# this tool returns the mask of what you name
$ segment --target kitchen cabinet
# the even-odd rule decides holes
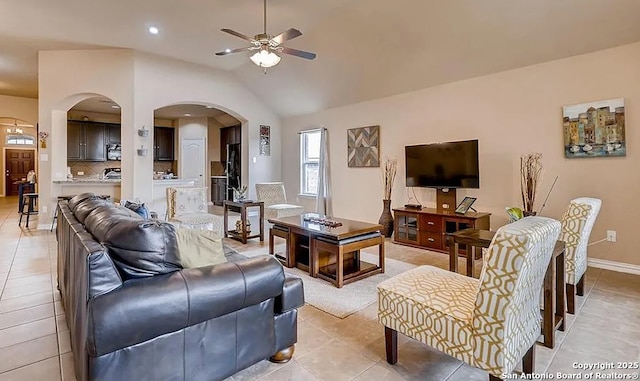
[[[230,144],[241,144],[241,125],[236,126],[220,128],[220,161],[226,164],[227,158],[227,146]]]
[[[174,156],[175,130],[176,129],[168,127],[154,127],[154,161],[174,161]]]
[[[106,136],[106,143],[109,144],[121,144],[121,126],[118,124],[105,124],[106,132],[105,130]]]
[[[225,199],[226,193],[227,181],[226,177],[222,176],[218,176],[216,177],[211,177],[211,200],[213,204],[221,206],[226,198]]]
[[[74,121],[68,121],[67,128],[67,159],[70,161],[106,161],[105,125],[101,123],[93,123]]]

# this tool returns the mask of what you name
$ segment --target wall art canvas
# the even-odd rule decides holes
[[[259,154],[263,156],[270,156],[270,126],[264,125],[260,125],[260,141]]]
[[[626,156],[626,133],[624,99],[620,98],[567,106],[563,107],[563,120],[564,152],[566,158],[613,157]]]
[[[348,149],[348,167],[380,167],[380,126],[371,126],[366,127],[347,129]]]

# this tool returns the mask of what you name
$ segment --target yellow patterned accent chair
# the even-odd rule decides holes
[[[177,227],[205,230],[211,230],[223,235],[223,217],[208,213],[208,208],[206,196],[207,192],[207,188],[203,187],[170,187],[166,189],[167,207],[167,214],[166,219]]]
[[[378,320],[385,328],[386,358],[391,365],[397,363],[397,331],[402,333],[469,364],[489,372],[490,379],[498,379],[504,375],[512,373],[518,362],[522,360],[524,373],[533,373],[534,348],[541,331],[541,320],[539,298],[546,270],[561,229],[560,221],[545,217],[529,217],[504,226],[497,231],[488,250],[480,278],[476,279],[430,266],[420,266],[378,284]]]
[[[601,199],[582,197],[571,201],[569,206],[562,218],[562,228],[560,239],[565,242],[565,262],[566,284],[567,312],[575,315],[575,295],[584,296],[584,280],[587,267],[587,249],[589,238],[597,216],[601,207]]]
[[[258,201],[264,202],[265,219],[287,217],[301,215],[304,211],[302,206],[287,203],[286,195],[284,186],[282,182],[272,182],[268,183],[256,183],[256,190]]]

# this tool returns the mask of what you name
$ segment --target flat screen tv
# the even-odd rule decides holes
[[[479,188],[478,140],[463,141],[417,145],[405,147],[406,169],[406,187],[458,188]]]

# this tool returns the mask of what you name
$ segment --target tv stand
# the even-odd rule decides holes
[[[449,253],[449,246],[447,234],[460,230],[470,228],[490,230],[490,213],[476,212],[468,212],[464,214],[456,214],[454,211],[456,204],[449,204],[453,206],[448,210],[442,210],[430,208],[415,209],[403,207],[394,209],[394,243],[431,250],[444,253]],[[465,245],[459,245],[461,254],[466,256],[466,249]]]

